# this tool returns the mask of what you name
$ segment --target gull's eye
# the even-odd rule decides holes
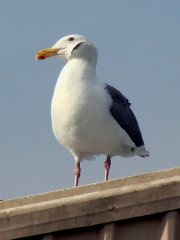
[[[74,41],[74,39],[75,38],[71,37],[67,40],[72,41]]]

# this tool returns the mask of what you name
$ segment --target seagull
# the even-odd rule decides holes
[[[126,157],[131,157],[137,155],[143,157],[149,156],[149,152],[145,148],[144,143],[137,120],[131,109],[129,100],[117,89],[105,83],[98,80],[96,74],[96,68],[98,53],[96,47],[87,39],[84,36],[73,34],[64,37],[57,41],[53,47],[39,51],[36,56],[36,60],[42,60],[50,57],[55,56],[66,62],[66,64],[60,73],[55,88],[51,106],[51,110],[52,128],[57,141],[73,155],[76,163],[75,172],[74,170],[75,178],[74,186],[78,186],[78,183],[81,171],[80,164],[82,160],[91,160],[97,155],[103,154],[106,155],[106,161],[104,162],[105,174],[105,181],[107,181],[111,164],[111,158],[115,156]]]

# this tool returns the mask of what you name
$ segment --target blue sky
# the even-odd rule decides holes
[[[0,62],[1,70],[0,107],[1,111],[0,126],[0,144],[1,148],[0,155],[1,166],[0,171],[0,199],[13,198],[72,187],[74,180],[74,172],[75,163],[72,155],[60,146],[53,135],[51,127],[50,108],[54,87],[59,74],[64,65],[61,60],[54,58],[36,62],[35,58],[36,52],[44,48],[53,46],[56,41],[67,34],[76,33],[86,36],[98,48],[99,54],[97,69],[97,74],[99,79],[119,89],[132,103],[132,108],[139,122],[146,147],[152,154],[149,158],[143,159],[138,157],[128,158],[121,158],[117,157],[113,159],[110,174],[110,180],[180,166],[179,154],[180,126],[180,44],[180,1],[147,1],[139,0],[113,1],[53,0],[19,1],[1,0],[0,7],[1,36],[0,41],[1,55]],[[104,170],[103,163],[106,156],[100,156],[94,161],[85,161],[81,163],[82,172],[79,184],[82,185],[102,181],[104,177]]]

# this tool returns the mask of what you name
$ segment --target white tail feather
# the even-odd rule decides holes
[[[144,146],[141,146],[137,148],[136,151],[136,155],[138,155],[142,157],[148,157],[150,154],[151,153],[147,151]]]

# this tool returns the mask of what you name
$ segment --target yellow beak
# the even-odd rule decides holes
[[[41,50],[36,54],[36,60],[43,60],[49,57],[57,55],[57,52],[61,49],[57,48],[53,49],[52,48],[49,48]]]

